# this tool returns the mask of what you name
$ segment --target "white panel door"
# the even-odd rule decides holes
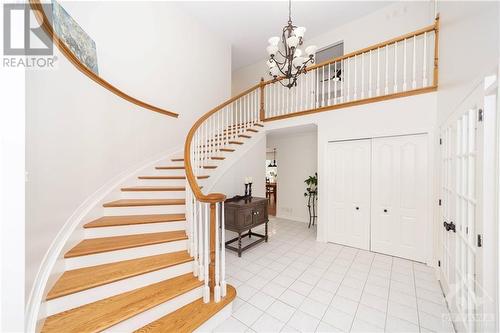
[[[370,174],[371,140],[358,140],[354,141],[333,142],[328,145],[328,155],[327,196],[328,214],[330,221],[328,228],[328,241],[359,248],[369,250],[370,246]]]
[[[411,135],[405,136],[372,139],[372,189],[371,205],[372,209],[371,222],[371,250],[413,260],[424,262],[426,258],[425,237],[427,225],[426,221],[427,217],[426,199],[427,193],[427,150],[426,135]]]

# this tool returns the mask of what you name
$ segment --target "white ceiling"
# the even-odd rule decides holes
[[[219,34],[232,44],[232,66],[233,70],[252,64],[266,57],[267,38],[280,34],[283,27],[288,21],[288,1],[186,1],[179,4],[213,32]],[[321,34],[390,4],[390,1],[292,1],[292,19],[295,25],[307,27],[305,38],[313,38]]]

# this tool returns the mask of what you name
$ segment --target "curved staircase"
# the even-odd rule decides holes
[[[139,176],[134,185],[120,188],[120,198],[102,204],[102,216],[83,225],[84,239],[64,254],[65,271],[48,292],[43,305],[46,316],[40,332],[98,332],[102,331],[139,332],[190,332],[199,328],[232,302],[236,295],[235,289],[227,285],[227,291],[220,301],[206,301],[203,297],[203,276],[196,265],[190,245],[190,233],[187,220],[186,195],[186,168],[183,156],[174,156],[168,165],[158,165],[151,172]],[[236,129],[228,127],[223,135],[212,137],[199,146],[211,151],[217,146],[217,155],[213,154],[201,166],[203,173],[197,174],[196,181],[203,184],[224,160],[257,132],[261,124],[254,124],[244,129],[238,129],[238,140],[222,141]]]

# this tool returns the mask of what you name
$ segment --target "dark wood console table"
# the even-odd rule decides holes
[[[225,205],[225,229],[238,233],[239,236],[225,242],[226,249],[236,251],[240,258],[242,252],[264,241],[268,242],[268,215],[267,204],[268,202],[266,198],[250,197],[252,198],[230,199],[226,200]],[[241,238],[247,236],[250,238],[255,235],[258,239],[251,243],[243,247],[241,245]],[[262,224],[265,224],[265,231],[264,235],[253,232],[250,230]],[[238,241],[238,247],[231,246],[230,244]]]

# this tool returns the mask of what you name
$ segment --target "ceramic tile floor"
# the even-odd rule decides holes
[[[269,224],[270,240],[244,252],[241,259],[231,251],[226,251],[228,283],[236,287],[238,295],[233,304],[233,315],[216,328],[215,332],[406,332],[454,332],[452,324],[446,318],[448,310],[439,285],[431,268],[419,263],[335,244],[315,242],[315,228],[308,229],[304,223],[276,219],[272,219]]]

